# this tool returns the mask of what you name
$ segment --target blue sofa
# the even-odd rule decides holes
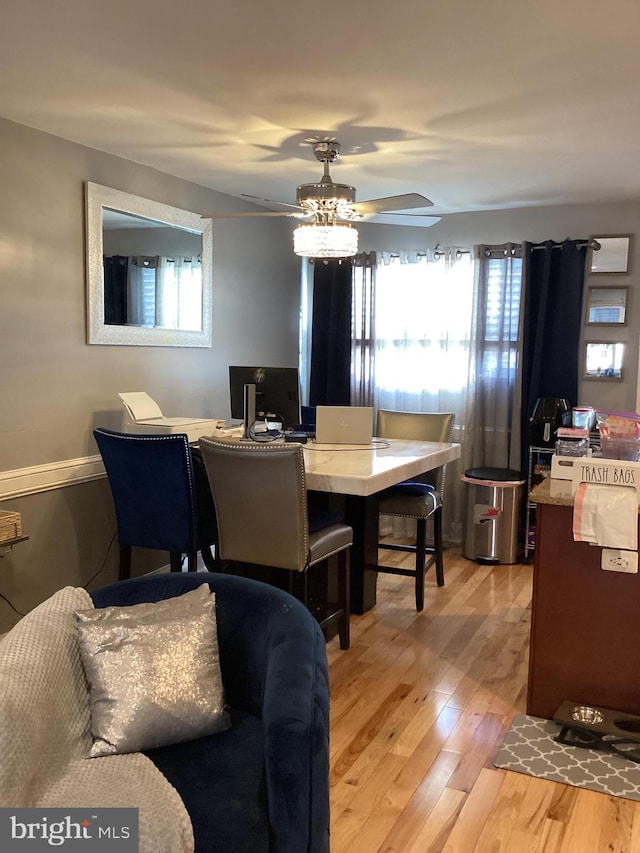
[[[257,581],[229,575],[204,573],[150,575],[118,582],[90,593],[96,607],[153,602],[187,592],[206,582],[216,594],[218,634],[222,677],[233,726],[228,731],[145,752],[179,793],[192,820],[196,853],[329,853],[329,696],[327,659],[323,635],[309,611],[288,593]]]

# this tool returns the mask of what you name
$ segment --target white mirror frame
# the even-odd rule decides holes
[[[87,181],[86,186],[87,267],[87,327],[89,344],[193,347],[212,347],[212,290],[213,232],[212,222],[201,218],[199,214],[187,211]],[[103,230],[102,213],[105,208],[160,222],[195,233],[202,234],[202,329],[194,331],[119,325],[108,325],[104,323],[105,309],[103,259]]]

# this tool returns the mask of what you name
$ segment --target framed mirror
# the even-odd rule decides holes
[[[88,344],[195,347],[210,347],[212,343],[212,223],[197,214],[96,184],[86,182],[87,261],[87,314]]]
[[[623,371],[624,343],[607,341],[599,342],[590,341],[585,344],[584,379],[613,380],[622,380]]]
[[[589,287],[587,296],[586,325],[597,325],[624,324],[626,320],[626,309],[628,294],[628,287]]]
[[[599,249],[591,248],[590,253],[590,263],[589,270],[590,274],[605,273],[627,273],[630,242],[630,235],[610,235],[608,236],[591,236],[590,242],[595,241],[600,247]]]

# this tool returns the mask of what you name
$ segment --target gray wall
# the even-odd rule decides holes
[[[103,252],[105,256],[114,255],[165,255],[169,253],[184,256],[197,256],[201,252],[202,238],[200,234],[193,234],[184,230],[173,227],[163,228],[158,227],[150,228],[137,228],[129,228],[105,229],[103,233]]]
[[[300,262],[292,253],[290,220],[218,220],[214,221],[213,347],[204,348],[92,346],[86,345],[84,183],[90,181],[198,213],[256,209],[234,198],[118,158],[0,119],[0,289],[0,333],[2,389],[0,413],[0,473],[97,455],[91,429],[98,424],[119,428],[122,419],[117,391],[146,390],[168,416],[227,417],[229,413],[227,366],[231,363],[298,364]],[[86,584],[104,565],[93,586],[116,579],[115,542],[109,547],[116,528],[106,480],[91,482],[0,501],[0,508],[21,511],[24,532],[31,537],[0,559],[0,592],[22,613],[62,586]],[[0,599],[0,632],[19,617]],[[157,565],[156,555],[142,555],[134,564],[135,574]]]
[[[87,346],[85,326],[84,183],[90,181],[198,213],[254,209],[239,200],[130,162],[0,119],[0,290],[0,344],[2,355],[2,404],[0,410],[0,484],[5,472],[90,457],[98,453],[90,431],[96,425],[119,426],[121,414],[116,395],[121,390],[147,390],[167,415],[228,416],[227,366],[231,363],[297,364],[300,266],[291,249],[292,224],[287,220],[215,220],[214,229],[213,347],[208,349]],[[103,479],[1,501],[0,508],[21,511],[24,531],[30,538],[0,559],[0,594],[24,613],[64,584],[98,586],[116,579],[115,521],[107,482]],[[589,207],[542,208],[449,215],[431,229],[404,229],[361,224],[361,249],[393,250],[482,243],[586,237],[592,234],[640,233],[640,204],[614,204]],[[635,410],[640,302],[635,281],[640,259],[638,241],[634,238],[629,276],[596,277],[632,286],[628,324],[615,333],[630,344],[623,383],[582,382],[579,403]],[[0,599],[0,631],[7,629],[19,617]],[[158,558],[139,554],[133,566],[136,574],[158,565]],[[589,339],[608,340],[609,334],[598,327]]]

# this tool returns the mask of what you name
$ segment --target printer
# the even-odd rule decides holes
[[[185,433],[188,437],[189,442],[195,442],[202,436],[212,436],[219,425],[224,422],[217,419],[209,419],[185,417],[165,417],[157,403],[145,392],[126,392],[118,394],[124,406],[123,431],[136,434],[166,434]]]

